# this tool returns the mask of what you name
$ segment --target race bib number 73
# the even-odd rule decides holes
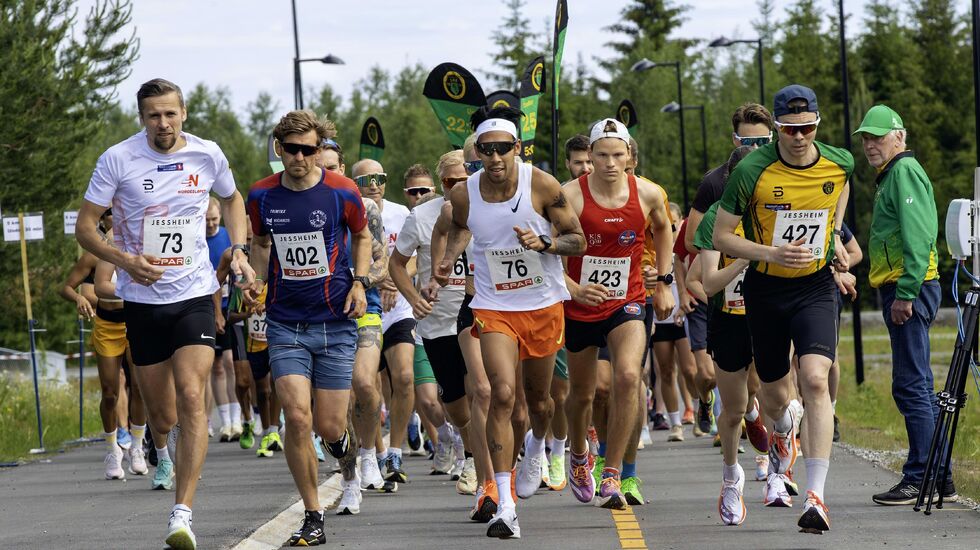
[[[826,251],[827,226],[830,212],[826,209],[819,210],[790,210],[777,212],[773,231],[772,246],[779,246],[802,239],[804,240],[801,246],[809,249],[816,258],[822,258]]]
[[[150,263],[165,268],[176,268],[185,267],[193,263],[193,253],[196,247],[197,235],[201,225],[200,219],[192,217],[145,217],[143,225],[143,253],[157,258]]]

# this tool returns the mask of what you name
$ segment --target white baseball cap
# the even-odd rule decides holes
[[[606,118],[596,123],[591,129],[590,138],[590,146],[600,139],[609,138],[614,138],[623,140],[629,146],[630,135],[626,126],[621,122],[612,118]],[[604,131],[610,122],[615,125],[615,131]]]

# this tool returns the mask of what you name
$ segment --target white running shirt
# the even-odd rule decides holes
[[[224,199],[230,196],[237,190],[225,156],[216,143],[185,132],[186,146],[171,154],[163,154],[151,149],[144,130],[111,147],[99,158],[84,198],[97,205],[112,208],[115,246],[128,254],[148,254],[161,258],[164,275],[149,287],[134,283],[126,270],[118,269],[117,295],[127,301],[148,304],[169,304],[214,293],[219,287],[210,259],[206,240],[205,217],[211,191]]]
[[[445,200],[434,199],[415,207],[407,219],[397,239],[396,248],[401,255],[408,256],[417,253],[418,280],[423,285],[427,284],[431,276],[432,261],[431,252],[431,241],[433,229]],[[448,285],[439,290],[438,300],[429,315],[418,321],[417,330],[419,336],[429,339],[456,335],[456,321],[465,293],[465,277],[472,272],[465,255],[461,255],[456,262]]]
[[[532,166],[521,161],[518,166],[518,185],[514,196],[502,203],[488,203],[483,200],[480,185],[482,170],[470,176],[466,183],[469,199],[469,212],[467,224],[472,234],[472,252],[468,260],[474,265],[475,295],[470,305],[474,309],[484,309],[496,311],[531,311],[541,309],[571,298],[565,285],[562,263],[558,255],[523,249],[513,228],[517,226],[531,229],[537,234],[552,235],[552,224],[536,212],[532,203]]]
[[[387,252],[390,256],[395,247],[398,236],[410,214],[409,209],[403,205],[383,199],[382,220],[387,239]],[[413,318],[412,308],[405,298],[399,293],[394,307],[389,311],[382,313],[382,332],[386,332],[390,326],[399,321],[406,319]]]

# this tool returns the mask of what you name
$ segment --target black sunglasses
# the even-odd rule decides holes
[[[468,175],[471,175],[477,172],[483,168],[483,164],[481,160],[475,160],[473,161],[464,162],[464,167]]]
[[[479,153],[485,156],[491,157],[495,153],[502,156],[513,150],[517,142],[516,139],[515,141],[505,142],[490,142],[476,143],[475,146]]]
[[[411,188],[406,188],[405,193],[414,197],[423,196],[434,190],[429,187],[413,187]]]
[[[291,143],[280,143],[283,150],[291,155],[298,155],[301,151],[303,155],[307,157],[314,155],[320,150],[319,146]]]

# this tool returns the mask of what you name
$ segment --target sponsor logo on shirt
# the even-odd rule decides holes
[[[835,186],[834,182],[830,181],[826,181],[823,185],[822,189],[825,194],[828,195],[832,194],[834,191]]]
[[[634,302],[624,305],[623,309],[626,314],[635,316],[640,314],[641,310],[641,306],[637,303]]]
[[[604,222],[609,223],[613,223],[624,222],[623,218],[619,217],[615,217],[617,218],[607,218],[603,220]]]
[[[189,174],[186,179],[180,182],[180,185],[184,187],[176,192],[179,194],[194,194],[207,193],[207,189],[203,188],[199,188],[199,174]]]
[[[774,211],[787,211],[792,209],[791,204],[771,204],[767,203],[764,207],[769,210]]]
[[[157,165],[157,172],[166,172],[183,171],[184,167],[182,161],[177,163],[173,163],[165,165]]]
[[[325,225],[327,217],[325,213],[321,210],[315,210],[310,213],[309,218],[309,222],[313,228],[317,229],[321,229]]]
[[[628,246],[634,243],[636,239],[636,235],[635,231],[631,230],[626,230],[621,232],[618,238],[618,241],[621,246]]]
[[[152,193],[154,189],[154,183],[152,179],[144,179],[142,184],[143,186],[144,193]]]
[[[783,197],[784,193],[783,187],[781,186],[775,186],[773,189],[773,194],[775,199],[779,199]]]
[[[602,244],[602,233],[588,233],[587,236],[588,246],[597,246]]]

